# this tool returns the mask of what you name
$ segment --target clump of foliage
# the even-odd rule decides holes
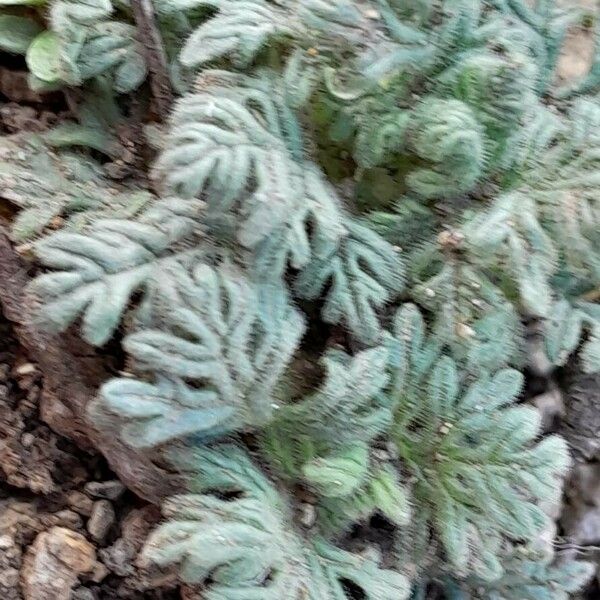
[[[562,12],[549,0],[167,0],[153,3],[173,86],[179,96],[166,126],[146,128],[155,155],[148,174],[132,183],[114,176],[114,163],[124,149],[121,133],[150,101],[146,59],[128,0],[0,0],[0,48],[24,56],[34,90],[78,90],[74,121],[37,136],[4,138],[0,169],[0,180],[21,212],[14,226],[15,239],[31,239],[43,272],[29,291],[40,299],[37,322],[62,332],[76,323],[86,341],[100,347],[117,336],[129,358],[126,376],[106,381],[90,409],[92,423],[108,414],[123,442],[168,461],[183,474],[189,488],[164,501],[164,523],[150,536],[143,554],[147,562],[176,571],[183,582],[201,585],[210,600],[292,599],[417,599],[430,582],[447,583],[448,598],[473,594],[488,598],[562,598],[582,585],[590,573],[586,564],[553,565],[551,556],[539,561],[527,552],[548,525],[547,505],[555,500],[569,463],[566,445],[558,435],[541,436],[539,413],[519,403],[527,361],[525,323],[538,322],[548,361],[558,368],[576,353],[587,373],[600,369],[600,202],[600,42],[588,76],[564,88],[557,82],[556,67],[566,32],[583,17],[576,11]],[[376,515],[387,522],[384,541],[362,544],[360,535]],[[59,216],[57,232],[46,226]]]

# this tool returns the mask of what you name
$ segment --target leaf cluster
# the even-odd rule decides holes
[[[600,149],[599,56],[582,79],[562,86],[556,68],[568,28],[580,26],[577,12],[558,9],[552,1],[496,0],[171,0],[152,3],[176,99],[168,123],[150,124],[149,66],[128,0],[0,0],[0,51],[24,56],[33,91],[63,91],[71,104],[71,119],[46,132],[1,138],[0,173],[3,195],[19,212],[12,231],[16,241],[31,240],[42,272],[29,289],[39,299],[38,323],[60,333],[75,325],[88,343],[99,347],[117,339],[128,358],[120,375],[103,383],[90,407],[90,422],[106,425],[129,446],[170,464],[181,473],[185,488],[163,502],[164,522],[152,533],[143,553],[148,564],[170,569],[210,600],[350,600],[355,592],[371,600],[414,598],[431,581],[448,582],[447,597],[562,598],[585,583],[589,569],[576,562],[560,565],[533,557],[517,561],[513,548],[532,545],[548,524],[544,504],[559,491],[569,463],[566,445],[559,436],[542,436],[538,411],[522,404],[526,322],[539,323],[548,360],[557,368],[576,354],[588,373],[600,369],[598,193]],[[348,534],[369,527],[375,516],[388,522],[385,550]],[[132,182],[118,168],[128,155],[140,175]]]

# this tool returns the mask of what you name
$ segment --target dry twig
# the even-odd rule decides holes
[[[167,58],[165,53],[161,35],[156,25],[154,9],[151,0],[131,0],[131,5],[135,21],[138,29],[140,40],[144,47],[150,76],[150,83],[157,113],[163,120],[168,116],[173,98],[167,63]]]

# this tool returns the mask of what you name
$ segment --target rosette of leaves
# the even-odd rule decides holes
[[[482,376],[467,384],[461,381],[456,365],[450,357],[436,358],[435,343],[424,342],[418,318],[407,319],[405,314],[397,325],[397,334],[391,348],[406,348],[410,386],[400,390],[392,436],[401,459],[413,476],[412,498],[415,510],[440,541],[446,561],[461,573],[475,572],[485,579],[493,580],[501,575],[502,568],[498,555],[503,539],[530,540],[546,525],[547,517],[536,503],[556,494],[557,484],[569,465],[567,447],[561,438],[552,435],[535,444],[541,418],[535,409],[513,405],[522,385],[522,377],[519,372],[509,369]]]
[[[221,71],[208,71],[201,76],[197,91],[184,98],[175,111],[164,149],[155,167],[155,175],[166,192],[186,198],[205,197],[207,204],[206,221],[213,230],[219,230],[251,251],[255,277],[266,282],[278,281],[289,267],[302,270],[297,279],[295,289],[299,296],[315,300],[328,285],[327,301],[323,309],[324,321],[346,325],[361,341],[372,342],[382,333],[376,311],[402,289],[402,265],[392,246],[358,222],[346,217],[336,192],[315,164],[306,158],[300,124],[295,108],[311,89],[294,68],[298,64],[290,63],[282,78],[277,78],[263,71],[253,77]]]
[[[564,24],[543,1],[530,8],[522,0],[426,2],[390,0],[170,0],[155,8],[173,62],[178,39],[190,34],[181,54],[182,97],[164,133],[156,127],[158,157],[153,172],[161,198],[150,197],[144,210],[92,218],[43,238],[35,247],[45,272],[31,286],[41,302],[38,318],[61,332],[79,320],[85,340],[103,346],[122,326],[126,373],[104,384],[92,409],[110,413],[110,431],[161,460],[169,456],[182,477],[182,493],[164,502],[165,521],[151,536],[144,554],[149,562],[169,569],[212,600],[394,598],[408,596],[408,575],[417,590],[451,569],[461,592],[477,577],[478,589],[534,591],[541,575],[564,586],[553,566],[528,564],[523,569],[532,587],[521,590],[505,557],[506,545],[531,541],[546,522],[538,500],[556,491],[567,462],[564,444],[557,436],[538,440],[539,417],[533,409],[515,405],[522,378],[506,366],[519,364],[520,315],[546,322],[546,352],[561,365],[587,334],[581,355],[587,367],[598,361],[596,190],[597,186],[596,101],[557,103],[548,86]],[[102,84],[113,109],[115,92],[132,90],[144,73],[126,1],[62,0],[51,3],[51,27],[26,48],[36,85]],[[53,132],[56,144],[83,145],[114,157],[109,120],[120,111],[87,108],[82,130]],[[376,510],[392,522],[397,541],[394,570],[388,570],[373,549],[361,553],[343,534],[364,532]],[[293,385],[296,349],[324,366],[325,379],[308,393]],[[394,319],[392,306],[398,299],[418,302],[425,317],[412,305],[403,305]],[[536,97],[544,92],[543,104],[561,108],[550,118]],[[128,96],[117,99],[125,114],[133,114]],[[365,190],[381,177],[385,194]],[[203,70],[191,86],[193,69]]]
[[[493,10],[482,10],[479,2],[455,2],[432,6],[428,14],[397,17],[400,8],[381,1],[378,7],[383,32],[380,36],[381,43],[374,42],[362,56],[373,63],[362,70],[351,61],[327,72],[329,98],[338,109],[329,133],[333,140],[353,145],[354,159],[363,169],[381,165],[396,172],[410,190],[426,199],[450,197],[473,190],[477,183],[496,171],[515,147],[511,139],[528,110],[535,102],[536,64],[527,45],[505,34],[515,28],[505,16]]]

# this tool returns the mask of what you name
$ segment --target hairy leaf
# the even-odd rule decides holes
[[[286,501],[252,464],[241,449],[233,446],[224,446],[196,451],[182,459],[187,467],[192,466],[198,474],[191,493],[169,498],[163,508],[167,521],[151,534],[144,549],[144,558],[163,567],[176,566],[183,581],[194,585],[210,579],[205,595],[211,600],[274,600],[285,597],[295,600],[351,600],[344,582],[351,581],[370,600],[400,600],[409,596],[408,582],[402,575],[378,567],[379,555],[373,550],[357,555],[339,549],[319,538],[308,544],[288,524],[289,515]],[[221,499],[214,491],[234,494],[232,499]]]
[[[558,479],[564,475],[569,464],[566,446],[562,439],[551,436],[536,444],[540,421],[537,411],[531,408],[511,406],[522,385],[522,376],[514,370],[502,370],[491,376],[484,376],[462,390],[455,363],[446,356],[438,361],[431,372],[428,386],[410,395],[401,394],[396,416],[395,438],[399,453],[415,476],[414,497],[418,510],[424,510],[431,514],[431,522],[445,550],[447,560],[463,574],[473,569],[483,578],[494,579],[500,575],[501,567],[496,554],[501,539],[506,536],[515,540],[531,540],[545,525],[547,518],[536,503],[556,494]]]
[[[82,336],[92,344],[101,345],[108,341],[119,324],[133,294],[138,291],[144,292],[153,278],[160,279],[163,267],[180,256],[193,256],[196,251],[176,245],[193,236],[197,226],[193,218],[198,207],[188,202],[167,200],[143,212],[137,220],[117,219],[97,220],[84,232],[61,231],[40,240],[35,248],[43,264],[55,270],[41,275],[33,281],[31,290],[44,302],[38,318],[60,332],[82,316]]]
[[[201,89],[181,101],[173,116],[166,146],[157,163],[155,173],[165,191],[185,198],[206,197],[210,217],[218,224],[234,223],[238,241],[252,249],[272,235],[279,235],[284,228],[295,233],[285,239],[289,247],[300,238],[301,243],[307,235],[304,231],[308,212],[319,228],[319,233],[334,243],[341,233],[338,201],[334,192],[314,165],[303,161],[300,127],[292,110],[286,101],[287,92],[268,76],[250,77],[219,71],[203,74]]]
[[[142,310],[141,327],[125,338],[123,346],[133,359],[138,372],[154,374],[158,377],[155,385],[131,379],[116,379],[103,386],[102,397],[105,406],[122,417],[125,426],[123,435],[137,446],[149,446],[192,433],[210,435],[247,426],[265,425],[278,407],[272,397],[272,391],[297,346],[303,331],[303,319],[289,304],[285,292],[271,287],[256,292],[238,271],[212,268],[204,263],[171,261],[152,282],[153,290]],[[132,431],[138,435],[137,442],[132,435]]]
[[[34,20],[29,18],[13,15],[0,15],[0,49],[11,53],[20,54],[25,54],[31,43],[42,32],[42,27]]]
[[[374,342],[381,333],[381,329],[376,311],[393,298],[403,287],[403,265],[396,249],[359,222],[347,221],[346,226],[348,233],[343,239],[337,249],[319,240],[314,259],[301,271],[295,283],[295,290],[302,298],[315,299],[325,292],[325,303],[322,310],[323,321],[334,324],[343,324],[360,340],[367,343]]]

